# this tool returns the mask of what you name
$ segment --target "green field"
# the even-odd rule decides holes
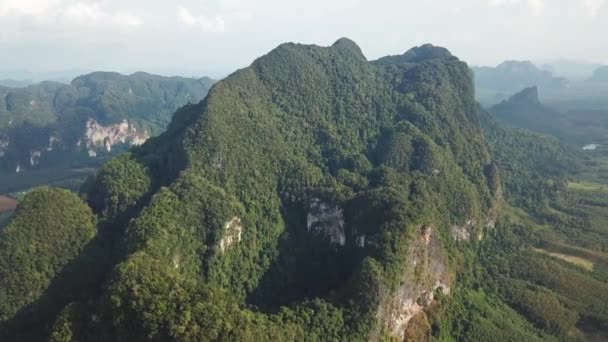
[[[591,261],[584,258],[566,254],[560,253],[552,252],[539,248],[534,248],[533,250],[539,253],[548,255],[565,261],[574,264],[583,268],[589,271],[593,271],[594,267],[594,263]]]
[[[569,183],[568,181],[568,188],[573,190],[588,191],[604,191],[608,192],[608,186],[599,183],[593,182],[574,182],[570,181]]]

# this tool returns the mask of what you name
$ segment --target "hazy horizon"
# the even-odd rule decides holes
[[[0,22],[4,28],[0,34],[0,71],[25,70],[35,73],[45,73],[70,70],[92,71],[103,70],[130,73],[138,70],[167,75],[222,77],[237,69],[249,65],[251,61],[284,42],[324,45],[330,45],[339,38],[347,37],[357,42],[369,60],[402,53],[412,47],[426,43],[447,47],[453,54],[472,65],[494,66],[505,60],[530,60],[538,64],[548,60],[564,60],[608,65],[608,39],[603,32],[608,32],[608,10],[604,0],[472,0],[458,1],[436,0],[423,2],[385,0],[372,2],[349,0],[326,2],[315,0],[304,3],[269,0],[253,3],[240,0],[183,1],[179,3],[137,0],[126,2],[114,0],[0,0]]]

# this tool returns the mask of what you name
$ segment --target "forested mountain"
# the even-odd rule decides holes
[[[6,172],[17,172],[89,158],[133,145],[139,145],[151,136],[159,134],[166,127],[174,110],[188,103],[196,103],[205,97],[213,81],[207,78],[195,79],[156,76],[140,72],[127,76],[116,73],[98,72],[74,78],[70,85],[52,82],[45,82],[21,88],[0,87],[0,169]]]
[[[507,99],[489,109],[489,111],[502,121],[516,127],[529,129],[534,131],[546,133],[550,134],[555,132],[556,128],[554,124],[559,118],[559,113],[548,108],[541,103],[539,99],[538,88],[535,86],[526,88]]]
[[[9,297],[2,313],[5,335],[24,339],[49,337],[55,341],[74,340],[362,340],[430,333],[426,311],[459,284],[456,275],[465,262],[465,252],[494,226],[501,191],[498,172],[486,147],[478,121],[469,67],[445,50],[428,45],[410,50],[401,57],[368,62],[354,42],[343,38],[330,47],[284,44],[214,86],[205,101],[179,109],[165,133],[129,153],[107,163],[97,176],[86,184],[82,194],[98,218],[97,237],[92,244],[104,244],[104,248],[85,247],[74,263],[103,260],[87,278],[99,282],[70,283],[79,288],[58,302],[27,300],[44,306],[45,315],[18,317],[25,309],[23,302]],[[6,233],[29,220],[18,210]]]
[[[592,165],[587,157],[549,137],[501,124],[475,102],[472,75],[468,66],[443,48],[426,45],[370,62],[354,42],[342,38],[329,47],[288,43],[280,46],[213,86],[204,100],[178,109],[164,133],[107,162],[81,189],[80,197],[62,190],[44,188],[28,193],[0,235],[0,340],[15,341],[439,341],[579,341],[608,335],[608,257],[608,233],[597,217],[608,217],[608,193],[592,184],[572,181],[581,169]],[[535,104],[533,89],[518,98]]]
[[[490,108],[489,111],[499,120],[512,126],[558,137],[562,142],[570,144],[580,148],[587,146],[603,145],[608,143],[608,116],[604,110],[596,110],[586,107],[560,110],[548,107],[540,101],[537,86],[524,89],[506,100]]]

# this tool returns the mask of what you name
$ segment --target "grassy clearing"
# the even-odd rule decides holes
[[[570,181],[572,182],[568,182],[568,188],[573,190],[586,191],[608,191],[608,186],[607,186],[603,184],[592,182],[574,182]]]
[[[503,207],[503,214],[507,215],[512,223],[528,226],[535,230],[550,230],[551,228],[549,225],[541,223],[524,210],[520,208],[511,206],[506,203]]]
[[[551,252],[547,250],[539,248],[533,248],[534,251],[554,257],[565,261],[579,266],[589,271],[593,271],[595,264],[591,261],[581,257],[554,252]]]

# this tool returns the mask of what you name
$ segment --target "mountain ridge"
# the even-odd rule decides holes
[[[168,122],[172,113],[179,107],[189,102],[199,102],[205,95],[213,82],[210,78],[191,79],[176,77],[163,77],[141,72],[127,75],[111,72],[97,72],[77,77],[68,85],[48,81],[18,89],[0,88],[0,167],[8,172],[23,171],[27,169],[53,165],[70,159],[84,161],[99,154],[110,152],[113,145],[120,150],[132,145],[139,145],[150,136],[159,134]]]
[[[104,165],[96,177],[85,184],[82,195],[99,219],[97,236],[107,240],[101,259],[108,263],[98,269],[101,286],[81,291],[92,295],[59,304],[52,309],[61,311],[48,334],[86,340],[290,340],[313,339],[359,340],[402,339],[426,321],[428,311],[456,285],[458,270],[467,257],[466,250],[493,229],[501,200],[500,179],[487,148],[476,112],[472,79],[468,66],[441,48],[426,46],[407,51],[404,58],[385,63],[368,62],[353,42],[343,39],[330,47],[285,43],[214,85],[202,102],[184,106],[176,112],[166,132]]]

